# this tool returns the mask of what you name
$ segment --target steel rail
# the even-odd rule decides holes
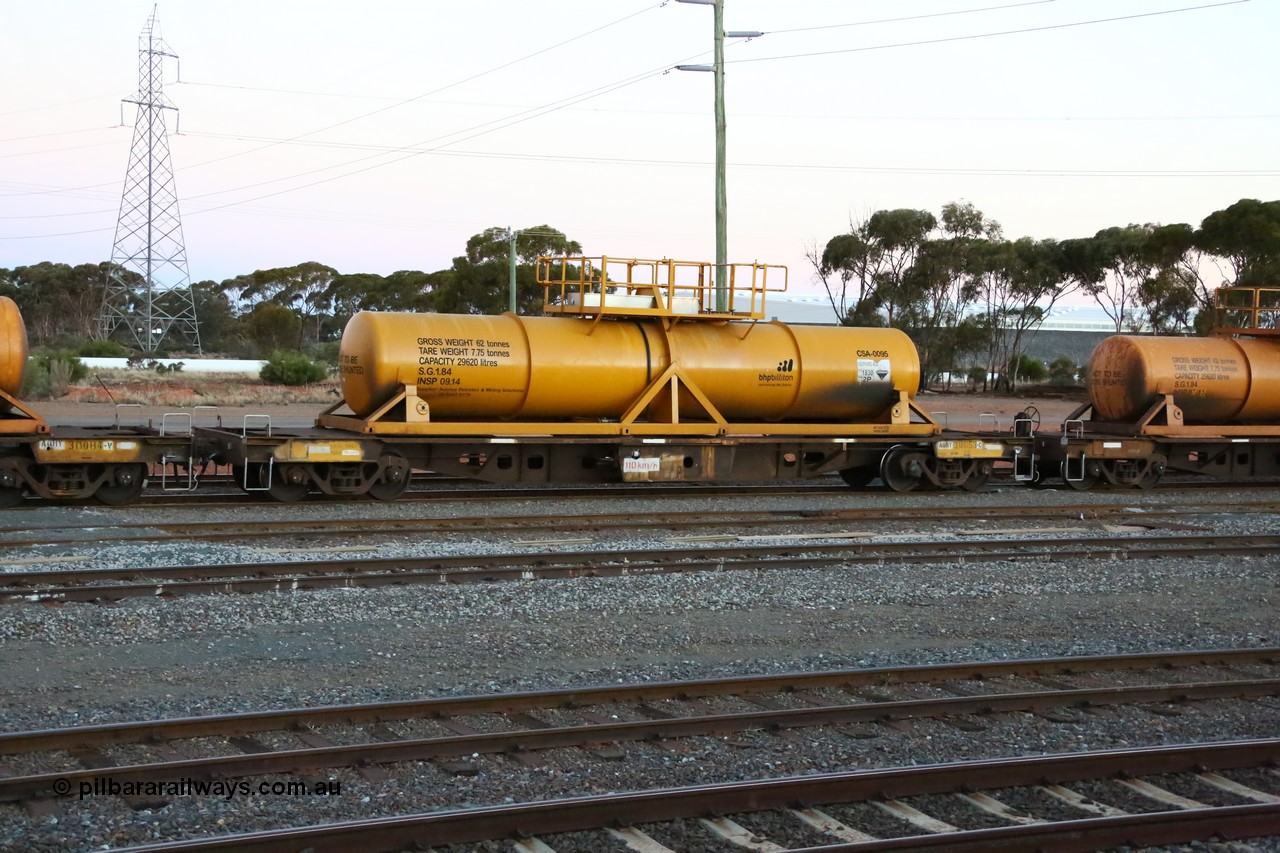
[[[605,483],[574,486],[531,486],[526,484],[496,485],[482,481],[466,481],[447,489],[408,490],[397,498],[397,502],[483,501],[592,499],[629,497],[645,499],[684,497],[763,496],[793,496],[798,492],[808,495],[849,495],[852,489],[843,483],[801,481],[785,483],[747,484],[662,483],[654,484]],[[153,495],[145,494],[132,506],[211,505],[242,506],[247,503],[274,505],[278,504],[257,494],[241,493],[229,495],[178,493]],[[304,503],[350,502],[358,497],[308,494]]]
[[[704,571],[805,569],[836,565],[885,565],[893,563],[965,563],[1009,560],[1148,559],[1209,554],[1272,557],[1280,550],[1280,536],[1143,536],[1088,539],[1057,538],[835,543],[794,542],[786,545],[743,545],[693,549],[647,549],[486,555],[376,558],[110,569],[21,571],[0,574],[0,605],[51,601],[89,601],[129,597],[375,587],[396,585],[662,574]]]
[[[843,483],[833,483],[830,478],[789,481],[785,483],[763,483],[711,484],[691,482],[663,483],[608,483],[577,485],[535,485],[521,484],[497,485],[478,480],[457,478],[454,483],[440,477],[440,482],[426,483],[427,488],[408,490],[396,499],[396,503],[554,500],[632,497],[651,500],[662,498],[744,496],[849,495],[852,489]],[[247,505],[286,506],[263,496],[260,492],[247,493],[240,489],[231,493],[181,492],[150,489],[127,507],[133,511],[191,506],[240,507]],[[309,493],[304,501],[306,505],[372,500],[361,496]],[[12,510],[32,510],[60,505],[54,502],[30,496]]]
[[[905,700],[703,715],[646,720],[586,724],[308,748],[72,770],[22,776],[0,777],[0,801],[13,801],[54,792],[56,784],[76,786],[106,777],[120,783],[171,781],[185,779],[221,779],[411,761],[455,759],[467,755],[524,753],[542,750],[759,731],[830,726],[1056,708],[1081,708],[1221,699],[1251,699],[1280,696],[1280,679],[1256,679],[1225,682],[1055,690],[934,699]]]
[[[402,519],[362,519],[238,521],[231,530],[225,522],[182,521],[178,522],[132,522],[107,524],[120,541],[235,540],[284,535],[346,537],[354,535],[412,532],[491,532],[550,529],[571,531],[632,528],[690,528],[713,529],[729,525],[783,524],[801,526],[857,521],[912,521],[921,519],[1064,518],[1119,516],[1138,524],[1149,520],[1222,513],[1280,514],[1280,503],[1268,500],[1251,502],[1240,501],[1197,507],[1144,507],[1137,513],[1132,502],[1107,505],[1081,504],[1037,507],[1017,506],[968,506],[814,509],[797,508],[768,511],[717,511],[690,516],[639,517],[634,513],[591,514],[587,516],[482,516]],[[50,532],[61,528],[52,524],[40,527],[24,526],[0,527],[0,549],[24,546],[85,543],[83,535],[54,535]],[[7,534],[30,533],[33,529],[39,532],[24,538]]]
[[[304,849],[317,853],[358,849],[367,853],[585,831],[719,815],[778,810],[800,803],[810,806],[1075,782],[1116,777],[1236,770],[1280,762],[1280,740],[1264,739],[953,763],[625,793],[372,819],[159,844],[135,848],[135,853],[232,850],[259,853]],[[1280,804],[1201,809],[1219,817],[1212,825],[1231,837],[1247,837],[1272,833],[1280,826]],[[1165,812],[1125,820],[1126,841],[1145,841],[1144,830],[1159,833],[1162,842],[1178,819]],[[1101,820],[1062,822],[1052,838],[1067,838],[1088,823],[1096,833]],[[1050,827],[1040,826],[1037,834],[1043,842]],[[1004,835],[1016,835],[1020,828],[1009,828]],[[1205,832],[1201,825],[1186,831]]]
[[[66,749],[74,747],[236,735],[309,726],[346,725],[465,715],[516,713],[535,710],[583,708],[605,704],[626,704],[833,689],[854,689],[887,685],[979,681],[1040,676],[1184,669],[1190,667],[1280,666],[1280,646],[1250,649],[1200,650],[956,663],[821,671],[558,689],[277,710],[0,733],[0,755]]]
[[[1086,853],[1115,847],[1177,844],[1202,840],[1233,840],[1272,836],[1280,830],[1280,814],[1275,806],[1248,805],[1228,807],[1209,807],[1180,812],[1161,812],[1054,822],[1027,826],[1015,826],[932,835],[791,849],[790,853],[875,853],[879,851],[936,851],[940,853],[999,853],[1003,851],[1021,851],[1029,853]]]

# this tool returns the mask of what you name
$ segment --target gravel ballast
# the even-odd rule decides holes
[[[5,731],[116,721],[459,694],[774,672],[1083,654],[1280,645],[1276,614],[1279,555],[1157,560],[907,564],[500,583],[126,600],[115,605],[11,606],[0,609],[0,725]],[[577,750],[548,751],[533,768],[496,756],[474,757],[475,776],[453,775],[431,763],[392,765],[386,781],[371,782],[348,770],[327,774],[342,783],[339,797],[178,797],[154,809],[135,810],[115,796],[64,800],[60,817],[30,817],[17,805],[0,805],[0,848],[81,849],[558,796],[983,757],[1275,735],[1280,729],[1280,702],[1210,703],[1169,717],[1131,708],[1066,716],[1062,723],[1031,715],[999,715],[977,733],[932,720],[860,739],[824,730],[803,731],[797,740],[759,735],[692,739],[682,753],[643,744],[626,745],[623,761],[586,761]],[[504,504],[335,504],[136,512],[95,507],[49,507],[21,515],[35,526],[94,529],[93,538],[109,539],[112,519],[164,521],[316,517],[409,517],[524,512],[683,514],[747,508],[730,498]],[[261,559],[265,549],[244,543],[104,543],[99,546],[57,546],[68,568],[157,565]],[[1077,492],[1007,488],[973,496],[889,494],[753,499],[751,509],[926,505],[931,502],[1073,504],[1087,499]],[[399,536],[381,540],[383,556],[520,550],[508,540]],[[1195,523],[1209,533],[1274,533],[1275,515],[1223,514],[1210,509]],[[941,539],[981,524],[939,521],[911,530],[885,527],[885,539]],[[1135,523],[1144,507],[1194,502],[1186,491],[1133,493]],[[648,534],[593,535],[587,549],[663,544]],[[1068,527],[1064,522],[995,518],[990,528]],[[50,549],[6,549],[4,558],[51,557]],[[1215,493],[1203,500],[1258,499],[1259,492]],[[1082,519],[1073,526],[1107,536],[1101,524]]]

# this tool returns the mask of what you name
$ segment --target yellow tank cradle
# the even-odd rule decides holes
[[[1082,437],[1086,428],[1092,433],[1127,436],[1134,434],[1167,438],[1280,438],[1280,425],[1238,424],[1187,425],[1182,408],[1175,403],[1174,394],[1164,394],[1154,401],[1136,422],[1113,423],[1096,421],[1093,403],[1086,401],[1070,413],[1063,421],[1063,432],[1069,436]]]
[[[369,415],[362,417],[350,413],[345,400],[339,400],[321,412],[316,421],[318,427],[336,428],[364,434],[381,435],[502,436],[509,437],[619,436],[820,436],[838,438],[887,435],[924,437],[941,434],[942,428],[903,391],[896,391],[897,400],[881,417],[854,422],[796,423],[739,423],[727,421],[692,382],[681,379],[676,368],[670,368],[655,380],[620,421],[488,421],[432,420],[430,403],[418,397],[416,385],[403,385],[401,391]],[[670,391],[669,409],[662,420],[638,421],[639,415],[664,387]],[[692,393],[700,404],[699,419],[685,420],[680,408],[678,391],[681,384]]]
[[[784,266],[755,263],[726,264],[727,310],[717,310],[717,289],[713,281],[716,265],[712,262],[601,257],[542,257],[536,261],[536,279],[544,289],[544,313],[594,317],[648,317],[661,320],[665,324],[687,320],[765,319],[765,294],[786,292],[789,270]]]
[[[1273,336],[1280,335],[1280,288],[1233,286],[1218,288],[1215,292],[1215,333],[1220,335]]]
[[[49,433],[50,429],[43,417],[6,392],[0,389],[0,434],[7,435],[28,435]]]

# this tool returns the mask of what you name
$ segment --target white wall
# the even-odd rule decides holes
[[[217,359],[174,359],[163,358],[154,360],[167,366],[181,361],[183,373],[236,373],[258,375],[265,362],[257,360]],[[121,358],[81,357],[80,361],[89,368],[108,369],[128,369],[127,359]]]

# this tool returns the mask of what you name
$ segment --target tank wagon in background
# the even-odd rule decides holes
[[[1041,434],[1034,443],[1038,478],[1058,476],[1074,488],[1087,489],[1099,485],[1150,487],[1168,470],[1244,480],[1280,476],[1280,288],[1230,287],[1216,291],[1216,335],[1202,338],[1117,335],[1103,340],[1092,353],[1085,377],[1090,399],[1066,418],[1059,434]]]
[[[312,490],[396,497],[414,468],[497,483],[546,483],[672,481],[721,482],[803,478],[836,473],[858,487],[879,477],[894,490],[980,487],[1010,446],[1002,437],[949,433],[914,404],[921,369],[914,345],[900,330],[792,326],[764,320],[767,293],[786,290],[786,269],[762,264],[729,264],[729,310],[716,310],[710,262],[573,257],[539,259],[536,274],[546,293],[544,317],[360,312],[345,329],[338,360],[343,398],[317,418],[318,431],[264,439],[259,431],[208,433],[221,459],[243,460],[245,483],[286,501]]]

